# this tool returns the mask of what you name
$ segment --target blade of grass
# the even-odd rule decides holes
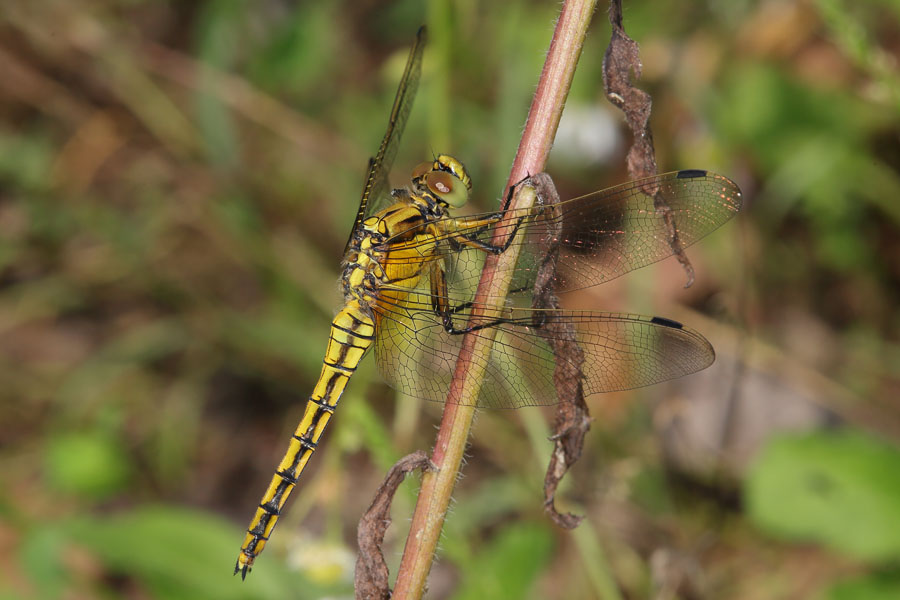
[[[612,574],[613,570],[608,561],[599,539],[595,528],[590,526],[574,528],[573,535],[586,572],[590,580],[593,589],[601,600],[622,600],[622,596]]]
[[[403,555],[394,592],[394,598],[420,598],[424,591],[472,422],[486,362],[489,355],[493,332],[488,328],[465,336],[431,459],[437,470],[425,474]],[[595,4],[592,0],[571,0],[564,3],[551,43],[527,122],[507,184],[507,190],[529,175],[542,171],[552,144]],[[506,291],[517,254],[511,249],[498,256],[488,256],[474,303],[473,315],[479,316],[498,311],[503,301],[487,302],[487,298],[502,298]],[[512,208],[524,208],[534,202],[534,190],[525,190],[514,198]],[[496,231],[508,231],[509,223],[501,220]],[[495,233],[493,244],[501,243],[501,234]]]

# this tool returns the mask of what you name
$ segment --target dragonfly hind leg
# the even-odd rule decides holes
[[[470,301],[454,306],[450,306],[448,299],[447,281],[443,270],[436,263],[431,272],[431,291],[432,307],[434,311],[440,318],[446,333],[453,335],[460,335],[503,324],[527,325],[533,327],[539,327],[543,325],[545,319],[533,319],[524,324],[520,319],[512,319],[498,318],[485,323],[460,328],[456,326],[453,320],[453,316],[472,307],[474,303]],[[509,291],[515,293],[525,291],[527,286]],[[535,313],[536,318],[540,313]]]

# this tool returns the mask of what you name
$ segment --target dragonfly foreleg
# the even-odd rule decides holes
[[[502,218],[503,212],[492,214],[489,219],[485,219],[482,225],[473,231],[466,233],[451,234],[449,240],[454,250],[458,250],[465,246],[477,249],[487,253],[496,255],[501,254],[509,248],[524,221],[531,215],[526,213],[517,218],[513,227],[505,242],[501,244],[494,244],[478,239],[478,235],[482,233],[489,226],[497,223]],[[464,222],[463,222],[463,227],[472,225]]]

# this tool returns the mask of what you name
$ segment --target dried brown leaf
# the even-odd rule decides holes
[[[382,550],[385,533],[391,522],[390,509],[394,495],[408,473],[418,469],[428,470],[432,466],[425,451],[418,451],[399,460],[390,470],[376,493],[371,505],[360,520],[358,528],[358,540],[359,552],[356,565],[355,582],[355,595],[357,599],[386,599],[392,597],[389,585],[389,573]]]

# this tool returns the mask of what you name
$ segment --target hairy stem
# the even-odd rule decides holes
[[[423,594],[455,483],[472,422],[493,335],[492,328],[465,335],[431,459],[437,470],[425,473],[402,559],[394,592],[394,598],[420,598]],[[594,0],[568,0],[564,4],[556,26],[527,122],[507,184],[507,190],[529,175],[542,172],[555,135],[595,4]],[[497,311],[502,300],[486,302],[486,298],[501,299],[505,295],[517,254],[515,245],[503,254],[487,258],[474,302],[473,313],[476,317]],[[523,188],[527,193],[517,193],[510,208],[523,208],[535,200],[533,189]],[[509,223],[504,220],[496,227],[493,244],[501,244],[504,231],[510,231]]]

